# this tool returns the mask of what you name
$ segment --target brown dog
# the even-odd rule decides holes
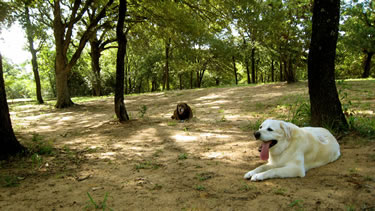
[[[193,116],[193,114],[191,108],[185,103],[178,103],[177,106],[176,111],[175,109],[173,116],[172,114],[171,119],[180,120],[188,120],[192,118]]]

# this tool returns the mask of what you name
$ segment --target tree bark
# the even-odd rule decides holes
[[[99,42],[96,38],[90,39],[91,53],[90,51],[91,61],[91,68],[94,74],[95,80],[93,84],[94,96],[100,96],[101,94],[101,89],[100,70],[100,53]]]
[[[362,75],[362,78],[368,78],[370,75],[371,63],[372,57],[374,53],[375,52],[370,52],[366,51],[366,56],[364,62],[364,71]]]
[[[119,16],[117,25],[116,30],[117,39],[118,43],[118,47],[116,65],[116,77],[115,100],[115,112],[117,117],[120,122],[127,121],[129,120],[129,116],[128,116],[124,101],[124,72],[125,66],[124,64],[125,60],[127,40],[126,36],[128,31],[124,32],[124,26],[125,18],[127,11],[127,0],[120,0],[119,9]]]
[[[30,19],[29,10],[27,4],[25,4],[25,14],[26,30],[27,38],[29,45],[29,49],[32,56],[32,67],[34,75],[34,77],[36,85],[36,92],[37,100],[39,104],[43,104],[44,103],[41,92],[41,86],[39,73],[38,69],[37,56],[36,57],[37,51],[34,47],[33,32]]]
[[[253,46],[251,53],[252,51],[251,55],[252,67],[252,83],[256,83],[255,67],[255,48]]]
[[[165,53],[166,58],[165,63],[164,77],[163,90],[166,88],[168,90],[170,89],[169,74],[169,58],[171,42],[171,38],[168,38],[168,41],[166,42]]]
[[[280,67],[280,79],[279,80],[280,82],[283,81],[283,62],[281,58],[280,59],[280,63],[279,61]]]
[[[237,86],[238,84],[237,70],[236,67],[235,58],[236,57],[232,56],[233,69],[235,78],[235,82]]]
[[[250,84],[251,83],[250,76],[249,64],[248,55],[245,50],[245,58],[244,57],[245,61],[246,70],[247,80],[247,84]],[[247,45],[245,37],[243,35],[243,42],[246,50],[246,48]]]
[[[271,81],[274,82],[275,81],[274,78],[274,69],[275,71],[274,66],[274,60],[272,60],[271,63]]]
[[[100,45],[99,41],[96,38],[90,39],[91,53],[90,51],[91,61],[91,67],[95,77],[93,85],[94,96],[101,96],[101,86],[100,71],[101,73],[100,64],[100,57],[101,51],[99,47]]]
[[[314,126],[319,126],[328,127],[337,130],[346,130],[348,125],[342,110],[341,103],[338,96],[335,81],[335,65],[336,47],[338,35],[338,30],[340,14],[340,0],[315,0],[313,8],[312,29],[312,34],[308,60],[308,81],[311,109],[311,124]]]
[[[190,89],[193,89],[193,69],[190,73]]]
[[[54,1],[54,18],[53,23],[55,40],[56,54],[55,61],[56,83],[56,87],[57,101],[55,107],[58,108],[63,108],[72,106],[73,102],[71,101],[70,96],[68,85],[68,77],[69,69],[67,69],[67,58],[65,49],[64,44],[65,46],[66,42],[64,38],[65,32],[65,27],[61,19],[61,10],[59,1]]]
[[[7,102],[3,74],[2,57],[0,53],[0,124],[0,160],[4,160],[8,158],[8,157],[25,151],[26,149],[20,144],[15,136],[12,126],[10,117],[9,112],[9,108]]]
[[[291,56],[286,63],[285,61],[285,75],[287,82],[288,83],[292,83],[296,82],[295,71],[293,67],[292,60]]]

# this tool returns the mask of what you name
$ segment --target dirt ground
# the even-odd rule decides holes
[[[0,178],[3,178],[0,188],[0,210],[92,210],[96,209],[115,210],[314,210],[375,210],[375,141],[350,133],[339,139],[342,155],[338,161],[319,168],[308,171],[304,178],[274,179],[258,182],[253,182],[243,179],[245,173],[264,163],[259,157],[258,147],[260,143],[252,136],[256,122],[270,117],[288,119],[291,113],[287,105],[299,98],[307,98],[307,83],[301,82],[290,85],[282,83],[266,85],[174,91],[139,95],[125,96],[125,102],[132,120],[122,124],[115,121],[113,97],[105,97],[80,103],[72,108],[58,110],[49,105],[33,105],[29,104],[11,105],[11,118],[19,141],[26,146],[34,147],[52,146],[52,152],[40,155],[35,154],[26,158],[15,158],[10,162],[0,163]],[[178,102],[186,102],[193,108],[194,118],[188,122],[171,121],[170,117]],[[365,90],[375,90],[375,83],[370,83],[366,88],[359,82],[350,82],[349,97],[358,97]],[[371,106],[360,111],[375,119],[375,93],[367,91],[363,99]]]

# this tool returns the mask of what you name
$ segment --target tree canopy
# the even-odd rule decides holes
[[[185,89],[238,84],[261,83],[280,81],[291,83],[301,80],[307,80],[307,59],[312,31],[312,2],[308,0],[224,1],[189,0],[177,1],[146,1],[128,0],[123,30],[126,35],[126,53],[124,57],[124,94],[149,92],[176,89]],[[83,0],[31,1],[13,0],[14,6],[10,8],[1,6],[1,10],[10,10],[13,15],[1,19],[12,17],[32,28],[29,40],[39,45],[34,50],[39,73],[41,94],[46,98],[57,98],[56,107],[61,108],[73,105],[71,97],[85,95],[109,95],[115,93],[116,79],[116,53],[119,46],[116,35],[119,1],[106,0],[101,1]],[[368,0],[362,1],[346,1],[341,7],[341,17],[337,47],[336,68],[334,73],[337,79],[368,77],[375,76],[372,57],[375,51],[374,1]],[[32,75],[21,66],[14,65],[4,57],[4,69],[6,90],[9,97],[37,97],[33,91]],[[27,86],[19,86],[20,77]],[[25,22],[26,10],[30,20]]]

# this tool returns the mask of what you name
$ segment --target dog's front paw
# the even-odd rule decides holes
[[[251,181],[261,181],[265,179],[266,179],[265,174],[264,172],[256,174],[255,174],[251,177]]]
[[[252,178],[252,176],[256,174],[254,171],[255,170],[251,171],[250,171],[244,175],[244,179],[248,179]]]

